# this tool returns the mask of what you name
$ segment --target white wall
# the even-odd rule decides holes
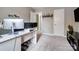
[[[79,30],[79,25],[78,27],[79,23],[78,21],[78,23],[76,22],[75,21],[74,14],[74,10],[78,7],[70,7],[68,8],[69,7],[65,8],[65,24],[66,32],[69,24],[73,26],[74,30],[75,31],[79,31],[78,28]]]
[[[78,32],[79,32],[79,22],[76,22],[75,25],[75,31]]]
[[[42,21],[41,26],[42,24],[41,28],[41,30],[43,33],[52,34],[53,34],[53,18],[49,17],[45,18],[43,18]]]
[[[30,11],[32,11],[32,8],[28,7],[0,7],[0,20],[2,20],[8,16],[8,14],[15,14],[19,16],[25,20],[26,21],[30,21]]]
[[[75,18],[74,21],[74,28],[76,32],[79,32],[79,22],[75,22]],[[76,9],[75,7],[74,9]],[[74,16],[74,15],[73,14],[73,16]]]
[[[74,31],[78,31],[79,33],[79,22],[75,22],[74,14],[74,10],[78,7],[63,7],[65,11],[65,22],[64,27],[65,25],[65,31],[64,29],[65,33],[65,36],[67,34],[68,26],[68,25],[72,25],[74,29]]]
[[[44,7],[43,8],[41,7],[41,8],[34,8],[33,10],[32,8],[29,7],[0,7],[0,20],[2,20],[8,16],[8,14],[16,14],[19,15],[21,18],[25,19],[25,21],[30,21],[30,11],[34,11],[34,10],[39,12],[39,11],[42,11],[43,15],[48,13],[53,13],[54,9],[60,9],[60,7],[52,7],[52,8],[51,7],[50,8],[45,8]],[[75,20],[74,20],[74,9],[76,9],[77,7],[67,7],[65,8],[65,7],[61,7],[65,9],[65,34],[67,30],[67,27],[70,24],[74,26],[75,31],[79,31],[79,26],[78,25],[79,25],[79,22],[78,23],[77,22],[75,22]],[[47,26],[47,27],[45,27],[43,31],[45,30],[45,32],[47,32],[48,33],[49,32],[49,33],[53,33],[53,27],[52,27],[53,26],[52,23],[53,23],[53,18],[43,18],[44,23],[46,23],[46,25],[45,24],[43,24],[44,25],[43,28],[44,26]],[[51,30],[49,30],[50,28]],[[49,24],[47,25],[47,24]],[[46,22],[47,22],[47,23]],[[51,25],[52,25],[52,26]],[[50,26],[50,27],[49,27]]]
[[[53,34],[53,17],[46,17],[41,19],[43,20],[40,22],[42,22],[41,25],[41,30],[43,33],[52,34]],[[53,15],[53,10],[49,8],[44,8],[40,7],[42,8],[38,7],[36,8],[34,8],[36,12],[42,12],[42,15],[44,15],[52,13]]]
[[[74,11],[77,7],[39,7],[39,8],[34,8],[35,9],[35,11],[38,11],[39,12],[39,11],[42,11],[43,15],[47,13],[53,13],[54,10],[56,9],[62,9],[63,8],[65,10],[65,23],[64,26],[65,26],[65,35],[66,35],[68,29],[68,25],[72,25],[74,28],[74,30],[79,32],[79,22],[75,22],[75,19],[74,19]],[[44,24],[42,24],[43,27],[42,27],[43,28],[43,31],[48,32],[50,33],[51,32],[52,33],[53,32],[53,27],[50,28],[48,26],[51,25],[51,22],[49,21],[49,19],[47,20],[47,19],[43,19],[44,22]],[[53,21],[53,18],[50,20]],[[45,25],[45,23],[47,24]],[[45,28],[44,26],[46,26]],[[48,28],[46,28],[47,26]],[[53,23],[52,26],[53,26]],[[50,30],[50,29],[52,29]],[[47,22],[47,23],[46,22]],[[49,23],[48,22],[49,22]],[[52,30],[52,31],[51,31]]]

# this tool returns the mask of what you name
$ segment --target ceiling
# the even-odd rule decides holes
[[[36,11],[40,11],[51,10],[60,9],[65,7],[32,7],[32,9],[34,9]]]
[[[32,7],[32,9],[34,9],[36,11],[47,11],[45,10],[49,11],[47,10],[51,11],[52,9],[52,11],[56,9],[66,8],[70,8],[73,9],[77,7]]]

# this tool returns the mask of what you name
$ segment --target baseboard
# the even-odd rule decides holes
[[[43,34],[53,36],[54,34],[45,33],[41,33]]]
[[[56,35],[54,36],[59,36],[68,37],[66,35],[62,36],[64,35],[58,35],[46,33],[41,33],[43,34],[52,36]]]

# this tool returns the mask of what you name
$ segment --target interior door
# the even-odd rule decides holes
[[[54,10],[54,33],[55,35],[64,36],[64,9],[56,9],[58,10]]]
[[[41,26],[42,14],[41,12],[31,12],[31,13],[30,17],[31,15],[30,22],[37,22],[38,25],[37,28],[38,31],[41,31]]]

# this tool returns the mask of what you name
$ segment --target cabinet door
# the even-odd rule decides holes
[[[7,41],[0,44],[0,51],[13,51],[14,50],[15,40],[16,39],[12,39],[12,40]]]
[[[15,51],[21,51],[21,37],[17,37],[19,38],[16,38],[15,47]]]

